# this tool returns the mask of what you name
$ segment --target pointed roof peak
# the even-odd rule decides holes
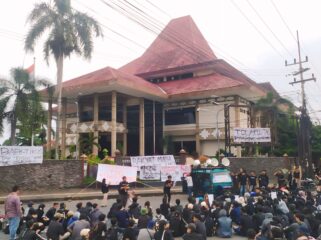
[[[215,55],[204,37],[198,28],[190,15],[185,16],[173,19],[169,22],[142,56],[122,67],[121,70],[125,71],[132,74],[139,74],[169,69],[211,61],[217,59]]]

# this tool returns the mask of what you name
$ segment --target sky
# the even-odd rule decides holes
[[[158,28],[152,32],[140,26],[130,19],[122,15],[105,4],[103,0],[71,0],[73,8],[86,13],[96,18],[103,25],[104,37],[94,40],[94,51],[90,62],[74,55],[65,61],[64,74],[64,81],[107,66],[117,68],[140,56],[156,37],[156,34],[172,19],[190,14],[217,56],[225,60],[257,82],[270,82],[282,96],[291,100],[299,107],[301,103],[300,85],[289,85],[293,80],[293,76],[287,75],[297,71],[298,66],[285,67],[285,60],[291,63],[294,58],[298,59],[296,36],[296,31],[299,31],[303,59],[308,54],[309,62],[303,65],[312,69],[303,76],[310,78],[313,72],[318,81],[305,83],[308,106],[312,120],[319,123],[321,116],[321,103],[319,99],[321,88],[321,31],[319,30],[321,1],[317,0],[186,0],[127,0],[131,4],[146,12],[157,21]],[[0,11],[0,77],[9,78],[10,69],[14,67],[29,67],[35,59],[36,65],[36,77],[45,78],[55,84],[56,72],[56,65],[52,58],[47,65],[43,57],[42,46],[45,36],[39,40],[34,53],[25,53],[23,46],[24,38],[29,28],[26,20],[35,3],[42,2],[33,0],[12,0],[8,1],[2,1]],[[110,4],[125,4],[126,0],[105,0]],[[8,137],[9,128],[7,125],[4,136],[0,137],[0,143]],[[149,19],[145,24],[151,24]]]

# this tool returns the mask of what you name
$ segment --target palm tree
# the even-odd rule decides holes
[[[99,149],[101,149],[101,147],[99,143],[98,142],[99,138],[94,136],[94,135],[91,131],[88,135],[87,133],[85,137],[84,135],[79,141],[81,153],[84,153],[88,155],[93,153],[93,147],[95,146]]]
[[[36,88],[37,84],[42,84],[44,81],[34,81],[30,79],[29,73],[25,70],[21,68],[13,68],[11,71],[11,80],[1,79],[0,82],[0,133],[1,135],[3,132],[3,121],[8,120],[11,126],[10,141],[11,146],[16,144],[16,135],[17,123],[20,122],[22,126],[28,128],[28,123],[33,122],[31,123],[36,124],[41,120],[35,119],[35,115],[41,116],[42,109],[39,98],[39,95]]]
[[[71,7],[71,0],[54,0],[49,3],[43,2],[35,5],[28,17],[27,20],[31,25],[31,27],[27,34],[25,41],[25,50],[33,52],[36,41],[46,32],[49,31],[49,34],[44,43],[43,50],[45,58],[48,64],[49,55],[53,55],[57,66],[57,86],[55,90],[55,95],[58,99],[58,110],[56,138],[56,157],[58,157],[59,133],[58,129],[61,124],[61,104],[62,90],[63,68],[63,61],[65,57],[69,57],[73,52],[83,57],[90,60],[93,49],[93,36],[102,36],[102,30],[98,22],[93,18],[84,13],[77,11]]]

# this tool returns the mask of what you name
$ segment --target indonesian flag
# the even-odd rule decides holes
[[[32,64],[32,65],[25,69],[30,75],[34,72],[35,68],[35,64]]]

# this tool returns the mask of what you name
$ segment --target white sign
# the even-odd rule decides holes
[[[139,171],[139,167],[144,166],[163,166],[176,165],[175,159],[174,159],[173,155],[161,155],[157,156],[138,156],[130,157],[132,167],[137,167],[138,172]]]
[[[271,142],[271,137],[270,128],[234,128],[234,142]]]
[[[191,166],[189,165],[176,165],[172,166],[161,166],[161,181],[164,182],[166,181],[168,176],[172,176],[172,181],[181,181],[181,176],[182,178],[184,174],[192,172],[191,171]]]
[[[112,185],[117,185],[122,181],[122,177],[125,176],[127,177],[127,181],[130,182],[135,182],[137,177],[137,168],[133,167],[122,166],[105,164],[98,164],[98,169],[96,181],[102,182],[102,179],[106,178],[106,183],[110,183]]]
[[[20,165],[23,164],[41,164],[43,161],[43,147],[39,146],[0,146],[0,166]]]
[[[142,180],[160,180],[160,166],[141,166],[140,169],[140,173],[139,178]]]
[[[218,183],[231,182],[231,178],[229,173],[225,172],[221,172],[223,173],[215,173],[213,176],[213,183]]]

